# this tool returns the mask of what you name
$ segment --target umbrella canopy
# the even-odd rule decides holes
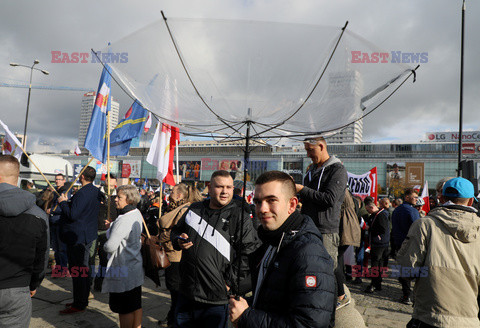
[[[128,94],[142,103],[144,107],[166,122],[181,127],[182,133],[195,133],[201,135],[210,135],[244,137],[248,125],[252,128],[251,137],[272,138],[330,134],[365,116],[389,97],[392,93],[412,72],[413,66],[403,63],[391,53],[384,51],[355,34],[341,28],[315,25],[246,21],[197,19],[171,19],[160,20],[112,44],[108,50],[114,54],[127,53],[124,59],[116,62],[105,57],[106,49],[99,57],[113,68],[114,79],[120,83]]]

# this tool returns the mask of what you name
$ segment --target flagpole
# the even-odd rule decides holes
[[[38,167],[32,160],[27,153],[22,147],[20,147],[28,159],[35,167],[39,173],[40,173],[47,183],[53,190],[58,196],[60,196],[56,189],[53,186],[48,179]]]
[[[160,219],[161,217],[161,213],[163,201],[163,196],[162,198],[163,192],[163,183],[164,182],[160,181],[160,187],[159,204],[159,214],[158,218]]]
[[[108,110],[107,113],[107,220],[111,221],[110,220],[110,213],[111,200],[110,193],[110,114],[111,110]]]
[[[9,137],[11,140],[15,145],[14,149],[9,153],[13,156],[16,152],[16,147],[20,148],[27,158],[35,167],[39,173],[40,173],[47,183],[53,190],[58,196],[60,196],[50,182],[43,173],[38,167],[25,150],[22,146],[18,140],[11,132],[7,126],[0,120],[0,125],[4,128],[5,132],[5,138]],[[4,146],[2,143],[2,151]]]
[[[179,176],[179,160],[178,149],[178,145],[179,143],[177,139],[175,140],[176,144],[175,150],[176,154],[176,177],[177,175],[176,183],[178,184],[180,183]]]
[[[74,184],[78,181],[79,177],[83,174],[84,170],[89,166],[94,159],[94,157],[92,157],[83,168],[80,173],[76,176],[74,180],[71,184],[69,188],[67,189],[66,193],[67,193],[72,189]]]
[[[66,194],[68,195],[69,191],[73,188],[74,184],[78,181],[79,177],[83,174],[84,170],[89,166],[92,161],[93,161],[94,157],[93,156],[83,168],[80,173],[76,176],[74,180],[71,184],[70,186],[65,193]],[[54,209],[55,210],[57,208],[58,204],[57,204]],[[58,196],[58,193],[57,194]]]

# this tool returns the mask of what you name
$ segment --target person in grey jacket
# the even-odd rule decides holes
[[[35,196],[31,193],[17,187],[19,174],[19,161],[11,155],[0,155],[0,269],[0,327],[28,327],[30,322],[32,305],[31,299],[44,278],[48,259],[48,221],[46,213],[35,205]]]
[[[302,205],[301,213],[310,216],[322,235],[325,248],[334,261],[334,267],[337,266],[338,249],[340,242],[339,230],[341,210],[341,206],[344,200],[347,183],[347,171],[338,158],[329,155],[326,142],[323,137],[318,137],[311,139],[304,140],[304,144],[307,155],[312,161],[305,176],[303,185],[296,183],[296,190],[300,197],[300,201]]]
[[[104,250],[110,254],[103,282],[102,289],[103,293],[109,292],[109,305],[112,312],[119,313],[120,325],[121,328],[134,328],[141,327],[142,318],[141,295],[141,287],[144,282],[144,275],[142,257],[140,252],[141,247],[142,216],[136,206],[140,199],[140,195],[135,187],[131,185],[124,185],[117,188],[116,204],[120,214],[114,222],[112,222],[107,233],[108,240],[104,246]]]

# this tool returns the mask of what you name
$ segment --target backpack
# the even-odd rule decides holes
[[[361,229],[360,227],[357,212],[358,214],[359,206],[358,201],[354,198],[349,189],[347,188],[345,192],[345,198],[343,202],[341,208],[340,227],[340,246],[351,245],[356,247],[360,247],[361,235]]]

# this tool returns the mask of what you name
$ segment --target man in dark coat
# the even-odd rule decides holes
[[[418,193],[413,189],[409,188],[404,191],[404,202],[395,209],[392,215],[392,237],[395,250],[399,250],[408,233],[410,228],[413,223],[420,218],[419,212],[414,207],[418,198]],[[402,286],[403,297],[399,301],[407,305],[412,305],[412,300],[410,299],[411,289],[411,281],[402,277],[398,278]]]
[[[62,215],[60,220],[61,240],[66,243],[67,247],[68,266],[72,277],[74,301],[64,310],[60,311],[61,314],[69,314],[84,311],[88,304],[88,297],[90,292],[91,278],[89,265],[90,255],[90,249],[97,238],[98,224],[98,218],[100,203],[103,197],[99,189],[92,184],[96,175],[96,171],[91,167],[86,167],[79,180],[83,187],[68,201],[67,194],[62,194],[58,199],[62,211]]]
[[[328,327],[336,305],[335,284],[333,273],[333,261],[323,245],[320,232],[309,217],[296,212],[297,200],[294,180],[287,174],[279,171],[271,171],[263,174],[257,179],[254,199],[257,215],[261,223],[258,234],[263,244],[251,257],[251,267],[256,269],[253,280],[256,284],[252,306],[248,305],[245,299],[230,298],[230,319],[235,327],[261,328],[266,327]]]

